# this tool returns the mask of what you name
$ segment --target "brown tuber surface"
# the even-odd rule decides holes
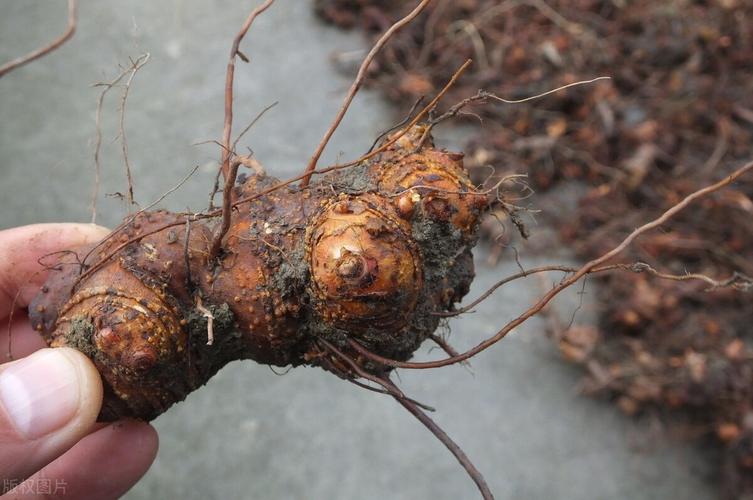
[[[397,360],[406,360],[437,327],[440,317],[433,313],[447,311],[466,294],[473,276],[471,249],[476,241],[479,216],[487,205],[487,195],[474,189],[462,164],[462,155],[434,148],[424,126],[417,125],[374,158],[350,169],[331,172],[305,188],[295,185],[270,191],[279,181],[260,173],[241,180],[231,193],[236,207],[218,259],[208,261],[215,228],[188,215],[160,211],[140,213],[123,223],[113,234],[93,249],[84,266],[65,266],[53,273],[30,308],[32,323],[52,346],[73,346],[91,357],[106,382],[106,396],[100,419],[111,420],[128,416],[150,421],[203,384],[225,364],[244,358],[276,366],[316,365],[347,378],[356,378],[355,368],[378,376],[385,371],[357,354],[348,342],[355,340],[371,352]],[[353,368],[324,346],[331,344],[357,362]]]

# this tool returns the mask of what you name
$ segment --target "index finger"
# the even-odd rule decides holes
[[[110,233],[108,229],[92,224],[66,223],[29,225],[0,231],[0,319],[7,317],[13,307],[22,308],[27,306],[46,279],[48,272],[38,260],[56,252],[71,250],[75,251],[77,247],[97,242]]]

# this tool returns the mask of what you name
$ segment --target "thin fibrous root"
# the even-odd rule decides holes
[[[518,104],[540,99],[544,97],[572,87],[580,86],[606,80],[611,80],[610,76],[601,76],[592,79],[574,82],[534,95],[524,98],[515,100],[511,100],[500,97],[488,91],[480,90],[474,95],[464,99],[451,107],[443,114],[430,120],[430,125],[435,125],[458,115],[462,109],[471,104],[482,103],[492,100],[508,104]]]
[[[332,343],[320,338],[320,343],[326,351],[330,352],[343,361],[352,369],[356,376],[363,378],[384,387],[382,379],[365,371],[349,356],[338,349]],[[400,389],[396,388],[385,388],[385,394],[407,398],[413,403],[427,411],[433,412],[437,410],[430,406],[407,397]],[[332,371],[342,378],[352,381],[353,374],[343,373],[331,366]],[[368,389],[374,389],[372,386]]]
[[[221,169],[226,183],[234,184],[229,177],[230,175],[231,142],[233,112],[233,95],[235,62],[236,56],[240,56],[244,61],[248,60],[246,56],[240,54],[239,47],[241,42],[250,28],[256,17],[268,9],[274,2],[274,0],[266,0],[264,3],[253,9],[236,35],[232,44],[226,71],[224,107],[225,116],[224,120],[223,135],[222,143],[223,147],[221,165]]]
[[[399,30],[409,23],[423,11],[432,0],[422,0],[408,15],[394,23],[377,41],[373,46],[363,61],[339,111],[334,120],[326,132],[309,161],[304,172],[305,175],[300,183],[302,187],[308,186],[311,176],[316,169],[318,161],[332,136],[340,124],[356,94],[361,87],[366,76],[369,67],[374,58],[391,37]]]
[[[136,59],[131,61],[131,66],[129,69],[130,74],[125,84],[121,100],[120,112],[119,131],[122,152],[128,187],[128,194],[127,198],[129,210],[135,205],[132,175],[128,154],[127,142],[125,130],[125,117],[127,100],[132,82],[136,74],[148,61],[150,57],[150,53],[146,53]]]
[[[222,247],[222,242],[225,235],[230,228],[231,222],[232,200],[233,202],[232,192],[237,174],[238,169],[241,164],[240,160],[235,160],[230,164],[229,177],[225,184],[223,192],[222,221],[221,227],[214,240],[210,251],[208,261],[211,265],[219,254]],[[233,180],[231,184],[230,179]]]
[[[483,499],[490,500],[494,498],[482,474],[470,460],[460,446],[451,439],[448,434],[426,414],[420,409],[421,404],[407,397],[386,375],[378,376],[369,374],[360,368],[358,364],[349,356],[338,349],[332,344],[324,339],[320,339],[322,345],[330,352],[350,366],[358,375],[382,386],[386,392],[405,408],[440,440],[455,457],[474,482],[481,493]]]
[[[224,109],[225,113],[222,143],[222,156],[220,169],[223,175],[225,186],[223,194],[223,205],[222,210],[223,222],[220,230],[216,236],[210,251],[209,261],[211,265],[221,249],[223,239],[229,228],[231,205],[232,200],[231,195],[236,180],[239,163],[235,162],[231,163],[232,152],[231,143],[233,112],[233,93],[235,64],[236,56],[240,56],[244,61],[248,61],[247,57],[238,51],[241,42],[247,33],[256,17],[265,11],[273,4],[275,0],[267,0],[252,10],[233,41],[226,70],[225,93]],[[260,116],[267,110],[265,108]],[[239,136],[243,135],[244,131]]]
[[[47,45],[33,51],[23,56],[19,57],[0,66],[0,77],[20,67],[46,55],[58,48],[74,35],[77,25],[76,4],[76,0],[68,0],[68,18],[67,27],[64,33],[59,37],[51,42]]]
[[[100,93],[97,102],[95,114],[95,141],[94,154],[95,176],[94,184],[92,193],[91,208],[92,215],[91,222],[96,223],[96,205],[99,189],[101,170],[101,166],[100,157],[102,141],[101,118],[104,101],[106,94],[113,88],[131,71],[131,68],[125,68],[115,78],[108,82],[100,82],[93,85],[93,87],[104,87]],[[138,60],[146,55],[143,55],[136,59]]]
[[[418,420],[438,439],[439,439],[458,461],[474,482],[479,490],[484,500],[493,500],[494,497],[482,474],[471,461],[459,445],[452,440],[446,432],[425,413],[408,399],[403,397],[392,394],[395,399]],[[386,387],[396,388],[393,382],[385,376],[382,380]]]

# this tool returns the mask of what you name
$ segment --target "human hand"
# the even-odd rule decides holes
[[[104,228],[87,224],[39,224],[0,231],[0,493],[0,500],[23,498],[107,499],[121,496],[142,477],[154,460],[158,442],[156,432],[149,424],[133,421],[121,421],[107,425],[95,423],[102,401],[102,381],[92,362],[80,352],[69,348],[46,349],[44,341],[31,327],[26,308],[48,275],[38,260],[49,254],[98,241],[109,232]],[[9,332],[12,340],[12,361],[8,360]],[[9,328],[7,322],[15,305]]]

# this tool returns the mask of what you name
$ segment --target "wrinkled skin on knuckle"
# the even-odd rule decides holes
[[[385,330],[404,328],[406,319],[414,312],[423,280],[419,250],[406,233],[409,227],[377,209],[379,205],[366,199],[342,196],[325,209],[312,226],[309,241],[309,252],[311,275],[311,293],[316,312],[322,319],[342,328],[350,328],[355,335],[366,322],[377,323]]]

